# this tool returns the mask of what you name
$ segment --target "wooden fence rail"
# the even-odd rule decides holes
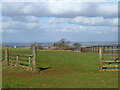
[[[120,56],[119,58],[120,54],[120,51],[119,48],[115,49],[117,48],[113,49],[115,48],[106,49],[102,47],[100,47],[99,50],[99,71],[120,71]],[[116,51],[119,51],[119,52],[116,53]]]
[[[37,47],[33,46],[32,54],[27,54],[21,53],[11,52],[10,53],[8,49],[5,50],[5,58],[6,64],[7,66],[11,66],[24,67],[28,68],[30,70],[36,71],[36,48]]]

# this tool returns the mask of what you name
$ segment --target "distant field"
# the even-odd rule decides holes
[[[8,67],[4,65],[4,61],[3,62],[2,73],[3,71],[2,86],[4,88],[118,88],[118,72],[99,72],[99,58],[98,53],[90,52],[81,52],[83,53],[68,51],[51,51],[43,50],[45,51],[40,50],[38,51],[37,52],[37,67],[50,67],[52,68],[43,71],[34,73],[21,68],[12,67]],[[21,52],[26,53],[32,53],[32,50],[29,49],[9,48],[9,51]],[[4,59],[4,54],[5,48],[2,48],[2,58]]]

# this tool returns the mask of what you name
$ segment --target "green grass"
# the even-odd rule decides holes
[[[99,72],[99,58],[98,53],[90,52],[83,52],[81,53],[69,51],[54,51],[41,50],[37,51],[37,67],[51,67],[50,69],[40,72],[38,72],[34,73],[22,68],[10,67],[5,66],[3,62],[3,65],[2,69],[3,71],[3,79],[2,83],[3,88],[118,88],[118,72]],[[31,54],[32,52],[33,51],[29,49],[9,48],[9,51],[16,52],[28,53]],[[2,57],[4,57],[4,52],[5,48],[2,48]]]

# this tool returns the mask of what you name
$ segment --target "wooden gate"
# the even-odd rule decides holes
[[[104,47],[100,47],[99,50],[99,71],[120,71],[120,50],[117,46],[117,48],[112,47],[110,48],[109,49]]]
[[[36,71],[36,48],[34,45],[33,48],[32,54],[27,54],[21,53],[11,52],[10,53],[8,49],[5,50],[5,57],[6,65],[9,66],[23,67],[24,67],[30,70],[35,71]]]

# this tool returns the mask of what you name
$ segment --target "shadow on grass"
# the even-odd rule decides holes
[[[36,67],[40,70],[38,71],[44,71],[49,69],[53,67]]]

